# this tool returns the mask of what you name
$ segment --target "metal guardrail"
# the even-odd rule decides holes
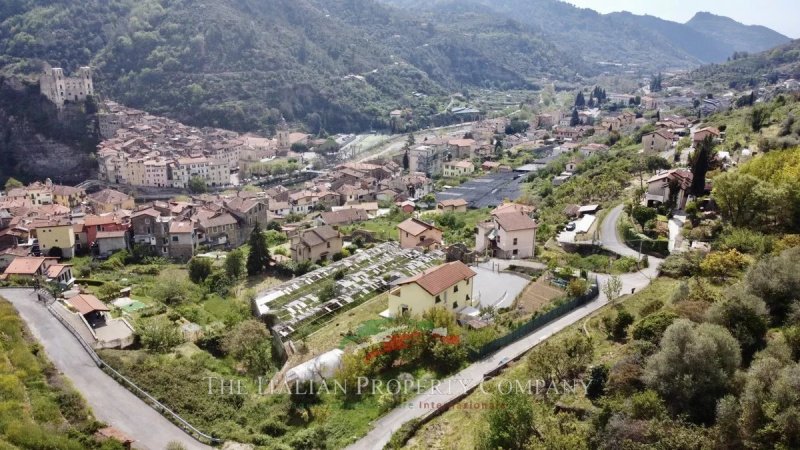
[[[101,359],[94,350],[83,338],[77,330],[55,311],[51,305],[56,300],[48,293],[40,291],[36,291],[37,296],[51,314],[77,339],[79,343],[100,369],[105,371],[117,381],[138,396],[143,399],[155,410],[173,422],[195,439],[203,443],[220,444],[224,442],[224,440],[209,435],[199,430],[175,412],[160,402],[129,379],[120,373]]]

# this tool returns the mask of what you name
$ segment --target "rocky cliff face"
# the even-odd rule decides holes
[[[61,111],[40,95],[37,84],[14,78],[0,78],[0,184],[10,176],[25,182],[40,179],[50,178],[56,183],[75,184],[92,176],[96,166],[92,153],[99,141],[94,100],[83,103],[66,105]]]

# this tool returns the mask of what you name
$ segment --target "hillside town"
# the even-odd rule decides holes
[[[545,103],[544,94],[504,110],[483,111],[466,101],[448,107],[458,123],[383,136],[376,133],[327,135],[281,119],[270,133],[259,134],[188,125],[96,96],[91,67],[80,67],[71,78],[60,68],[49,68],[39,76],[39,95],[61,115],[71,107],[96,107],[96,172],[74,187],[52,181],[58,177],[20,181],[10,176],[0,198],[0,293],[42,305],[93,361],[140,393],[155,390],[151,405],[163,412],[174,398],[152,381],[163,376],[194,381],[201,375],[227,381],[289,388],[290,413],[235,433],[207,419],[216,406],[176,407],[179,413],[216,431],[206,435],[176,413],[183,430],[207,444],[231,443],[249,448],[276,441],[298,424],[319,426],[315,415],[336,414],[358,423],[356,432],[319,437],[353,449],[381,448],[394,438],[426,448],[438,428],[459,443],[456,429],[438,414],[452,414],[451,406],[480,394],[479,383],[525,370],[553,383],[557,371],[542,354],[550,349],[584,358],[569,376],[591,375],[605,383],[596,396],[633,392],[647,381],[664,417],[669,399],[650,378],[628,380],[620,365],[645,373],[640,360],[652,357],[672,323],[726,322],[711,314],[735,282],[755,284],[748,268],[796,246],[796,223],[794,181],[783,175],[769,187],[759,163],[792,146],[800,87],[792,78],[780,78],[765,88],[708,93],[684,81],[679,73],[637,79],[637,88],[608,93],[598,84],[561,92]],[[361,392],[338,397],[290,390],[328,381],[448,381],[468,375],[461,393],[380,393],[367,403]],[[601,406],[565,395],[555,407],[579,420],[599,412]],[[757,235],[742,203],[758,209],[760,201],[776,205],[757,215],[758,224],[776,236]],[[387,114],[398,130],[414,122],[411,111],[396,108]],[[250,411],[226,403],[218,407],[243,423]],[[397,412],[413,399],[426,406],[406,417]],[[248,407],[275,412],[278,408],[260,398]],[[592,366],[594,346],[608,345],[597,366]],[[109,427],[116,441],[133,443],[122,431]],[[781,314],[795,315],[786,302]]]

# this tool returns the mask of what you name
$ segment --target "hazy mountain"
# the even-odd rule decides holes
[[[536,28],[559,48],[572,55],[581,56],[589,62],[609,61],[638,64],[654,70],[673,67],[690,67],[705,63],[724,61],[736,51],[761,51],[789,41],[787,37],[765,27],[746,26],[731,19],[700,12],[687,25],[650,16],[642,16],[626,13],[601,14],[591,9],[579,8],[559,0],[383,0],[388,3],[417,11],[424,10],[440,12],[469,11],[478,7],[486,16],[495,14],[497,22],[509,18]]]
[[[715,15],[707,12],[698,12],[693,18],[686,23],[687,26],[722,43],[739,52],[758,52],[772,48],[790,41],[791,39],[767,27],[756,25],[745,25],[727,17]]]

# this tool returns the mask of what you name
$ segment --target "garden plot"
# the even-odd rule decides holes
[[[382,244],[273,288],[258,295],[255,306],[259,315],[271,314],[277,318],[277,324],[273,329],[284,337],[290,336],[303,326],[324,323],[341,311],[357,305],[389,287],[389,277],[408,277],[427,269],[443,259],[444,255],[439,251],[424,253],[415,249],[401,249],[397,243],[391,242]],[[333,279],[333,274],[343,269],[347,272],[342,279],[335,281],[337,296],[329,300],[323,302],[318,296],[321,285]]]

